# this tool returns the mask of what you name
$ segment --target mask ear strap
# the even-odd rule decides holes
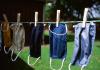
[[[14,50],[12,50],[11,57],[11,58],[12,61],[16,61],[19,55],[22,51],[21,49],[20,53],[19,51],[16,57],[15,58],[14,60],[13,58]]]
[[[52,65],[52,58],[50,58],[50,68],[53,70],[56,70],[56,69],[53,68]],[[62,61],[62,64],[60,68],[58,69],[57,70],[59,70],[61,70],[63,66],[65,59],[65,57]]]
[[[5,47],[4,45],[4,50],[5,54],[8,54],[11,48],[11,46],[8,50],[8,52]]]
[[[71,63],[68,65],[68,69],[71,70]]]
[[[30,64],[30,55],[28,55],[28,57],[27,61],[28,65],[32,65],[34,66],[38,61],[40,58],[40,57],[37,58],[33,64]]]
[[[81,70],[83,70],[85,66],[86,65],[82,65]]]
[[[54,32],[50,29],[51,25],[49,25],[49,30],[52,34],[59,35],[63,35],[67,34],[67,25],[65,25],[66,31],[66,32],[62,34],[58,34]]]

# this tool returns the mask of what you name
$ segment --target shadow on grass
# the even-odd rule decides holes
[[[9,54],[5,54],[4,51],[1,50],[0,53],[0,69],[3,70],[36,70],[34,69],[29,66],[28,65],[28,64],[24,62],[21,58],[17,57],[19,58],[14,62],[12,62],[10,58],[11,52]],[[16,56],[15,53],[14,56]]]

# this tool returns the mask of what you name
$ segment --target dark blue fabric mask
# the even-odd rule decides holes
[[[51,24],[49,29],[50,39],[50,57],[54,59],[61,59],[66,58],[67,50],[67,34],[66,36],[67,32],[67,26],[66,26],[63,24],[59,24],[59,25],[57,28],[55,24]]]
[[[34,26],[33,25],[32,32],[30,39],[30,56],[33,57],[37,58],[41,56],[41,46],[42,42],[43,30],[44,29],[43,24],[38,24],[36,27]]]

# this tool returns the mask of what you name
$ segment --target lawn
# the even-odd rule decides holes
[[[92,55],[89,63],[87,67],[86,66],[84,70],[100,70],[100,41],[96,41],[94,47]],[[49,63],[49,45],[42,45],[42,52],[41,56],[42,54],[40,61],[39,59],[38,63],[35,64],[35,66],[30,66],[32,67],[36,70],[50,70]],[[73,52],[74,46],[74,42],[68,42],[67,45],[68,50],[67,53],[66,62],[65,60],[64,65],[62,69],[63,70],[68,70],[68,64],[70,63]],[[23,50],[23,51],[20,55],[19,57],[25,61],[27,64],[27,57],[29,53],[29,48],[23,48],[26,50]],[[58,69],[59,68],[61,64],[61,60],[55,60],[55,62],[54,60],[52,64],[54,68]],[[80,67],[78,66],[71,66],[71,69],[74,70],[80,70]],[[30,62],[31,63],[35,63],[33,62],[37,59],[33,58],[29,58],[31,59]],[[25,70],[24,67],[23,70]]]

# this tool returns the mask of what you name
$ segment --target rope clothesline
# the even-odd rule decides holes
[[[58,23],[66,23],[64,24],[69,23],[79,23],[84,21],[62,21]],[[90,22],[100,22],[100,20],[94,20],[90,21],[86,21],[87,23]],[[38,23],[44,23],[45,24],[50,23],[54,24],[52,23],[57,23],[55,22],[36,22]],[[34,22],[19,22],[22,23],[31,23],[29,24],[34,23],[36,23]],[[17,22],[9,22],[12,23],[19,23]]]

